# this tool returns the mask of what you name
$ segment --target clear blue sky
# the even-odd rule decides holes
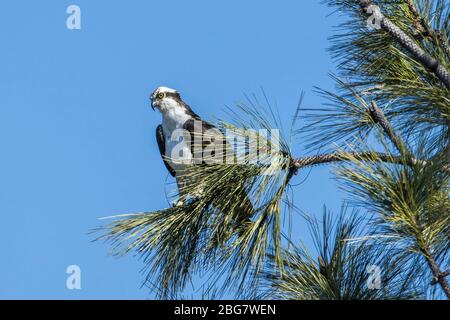
[[[263,87],[270,99],[277,103],[284,122],[289,123],[301,91],[306,91],[305,107],[318,107],[322,101],[311,91],[314,85],[333,88],[326,74],[334,68],[326,49],[338,17],[317,0],[260,1],[256,0],[99,1],[76,0],[70,1],[16,1],[3,2],[0,17],[0,37],[2,45],[0,52],[0,140],[1,144],[0,171],[0,195],[1,231],[0,298],[100,298],[144,299],[153,297],[148,289],[140,288],[142,263],[132,256],[114,258],[108,255],[108,245],[93,242],[89,230],[100,225],[98,218],[117,214],[156,210],[166,207],[164,189],[167,173],[158,153],[154,133],[161,116],[149,108],[148,95],[156,87],[162,85],[177,88],[196,112],[207,118],[223,116],[224,105],[233,105]],[[309,212],[320,214],[324,203],[337,212],[342,197],[326,166],[314,169],[307,181],[295,188],[296,205]],[[82,290],[66,290],[66,267],[72,264],[80,265],[82,272]],[[66,25],[66,8],[71,4],[80,5],[82,14],[82,30],[67,30]],[[295,225],[294,239],[301,239],[307,230],[301,225]],[[299,183],[305,174],[296,178]]]

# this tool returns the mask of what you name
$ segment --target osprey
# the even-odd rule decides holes
[[[165,87],[159,87],[150,95],[153,110],[157,109],[162,114],[162,124],[158,125],[156,132],[156,137],[160,153],[164,163],[170,174],[176,178],[180,196],[180,200],[174,205],[182,205],[189,195],[195,198],[200,197],[203,191],[200,184],[192,180],[192,178],[184,174],[187,167],[194,164],[204,164],[203,151],[207,144],[214,143],[223,143],[224,138],[221,132],[212,125],[207,122],[202,120],[187,104],[182,101],[180,94],[176,90]],[[185,194],[188,187],[191,192],[195,189],[195,194]],[[206,132],[208,132],[207,137],[210,139],[206,139]],[[198,185],[198,189],[193,187]]]
[[[231,151],[222,132],[211,124],[203,120],[182,100],[179,91],[165,87],[159,87],[150,95],[151,105],[153,110],[158,110],[162,116],[162,123],[156,128],[156,137],[160,153],[162,157],[164,164],[171,175],[176,178],[179,194],[179,200],[173,204],[177,206],[183,205],[189,197],[196,199],[202,196],[203,191],[202,181],[194,181],[194,178],[183,174],[188,166],[195,165],[207,165],[209,159],[213,159],[223,161],[226,154]],[[237,199],[241,204],[239,208],[248,212],[252,211],[252,206],[243,187],[242,188],[242,195]],[[222,150],[222,155],[215,154],[213,150]],[[206,150],[213,151],[208,153],[209,157],[205,156]],[[244,219],[248,221],[248,217]]]

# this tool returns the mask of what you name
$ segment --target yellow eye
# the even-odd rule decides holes
[[[158,93],[157,95],[158,99],[162,99],[165,98],[165,93]]]

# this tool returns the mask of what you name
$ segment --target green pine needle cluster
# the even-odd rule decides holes
[[[285,251],[284,273],[279,274],[276,267],[270,264],[266,266],[263,285],[265,289],[262,297],[268,299],[321,300],[367,300],[390,299],[417,299],[423,297],[422,288],[413,281],[413,273],[417,271],[402,256],[402,251],[393,246],[381,246],[372,240],[374,235],[366,234],[368,221],[357,211],[349,212],[344,206],[339,214],[333,214],[325,209],[321,220],[303,213],[303,219],[310,229],[314,248],[308,248],[305,244],[295,245],[291,244]],[[368,275],[380,271],[379,284],[371,280]]]

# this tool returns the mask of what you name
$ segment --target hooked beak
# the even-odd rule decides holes
[[[155,110],[155,103],[152,97],[150,97],[151,105],[152,109]]]

